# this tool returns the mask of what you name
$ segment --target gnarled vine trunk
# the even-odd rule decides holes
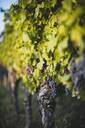
[[[17,79],[16,77],[16,73],[13,69],[12,71],[8,71],[8,84],[10,89],[11,99],[14,109],[17,115],[19,114],[19,106],[18,93],[18,89],[19,83],[21,79],[22,78]]]
[[[17,81],[13,83],[10,83],[13,85],[10,85],[11,97],[12,102],[14,106],[14,109],[17,115],[19,115],[19,99],[18,94],[19,96],[18,91],[19,83],[21,80],[21,78],[15,80]]]
[[[37,97],[38,97],[39,104],[41,116],[42,116],[42,124],[43,128],[54,128],[55,126],[55,119],[54,115],[56,103],[55,101],[56,95],[56,86],[55,82],[50,78],[52,77],[48,77],[45,82],[43,82],[40,86]]]
[[[28,89],[24,87],[24,96],[25,94],[24,99],[24,105],[25,109],[26,121],[26,128],[32,128],[32,96],[28,90]]]

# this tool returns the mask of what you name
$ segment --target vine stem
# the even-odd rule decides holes
[[[55,96],[53,99],[52,94],[52,90],[49,86],[46,80],[45,82],[43,82],[40,86],[37,97],[38,99],[40,111],[42,119],[42,127],[45,128],[54,128],[55,126],[55,119],[54,115],[56,103],[55,100]]]

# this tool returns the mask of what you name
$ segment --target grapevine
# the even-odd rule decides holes
[[[8,69],[13,68],[15,69],[17,73],[17,77],[22,77],[25,84],[29,89],[31,93],[34,93],[39,85],[46,79],[46,76],[51,76],[49,77],[53,78],[56,83],[64,85],[64,86],[72,91],[74,90],[75,86],[73,81],[71,71],[70,73],[71,67],[70,62],[73,57],[76,56],[75,59],[76,61],[81,58],[82,55],[85,48],[85,19],[84,15],[85,3],[81,0],[60,0],[62,1],[51,0],[48,2],[44,0],[39,1],[37,0],[28,0],[30,1],[19,0],[19,2],[15,5],[11,5],[11,6],[8,12],[6,12],[5,17],[5,31],[3,36],[3,40],[0,44],[0,60]]]

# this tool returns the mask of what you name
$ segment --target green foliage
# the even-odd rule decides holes
[[[42,0],[29,0],[23,1],[25,0],[19,0],[19,1],[17,5],[12,5],[8,13],[9,15],[9,22],[6,23],[5,32],[3,41],[0,45],[0,61],[5,64],[8,68],[14,68],[17,72],[17,76],[22,76],[23,80],[30,90],[32,92],[34,92],[41,82],[45,79],[46,75],[49,75],[53,77],[57,82],[57,83],[61,83],[67,87],[67,88],[72,89],[72,85],[71,76],[69,71],[70,67],[69,62],[72,56],[74,56],[74,52],[75,50],[79,58],[81,54],[84,49],[85,37],[85,12],[84,10],[85,6],[85,2],[82,2],[82,0],[62,0],[52,0],[48,1]],[[28,74],[26,70],[28,66],[28,65],[33,68],[33,73],[31,77]],[[25,66],[23,74],[21,69]]]

